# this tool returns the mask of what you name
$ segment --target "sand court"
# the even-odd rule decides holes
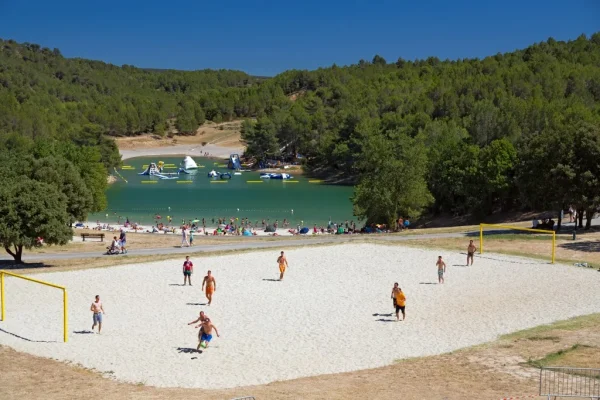
[[[62,343],[62,297],[61,291],[10,278],[6,279],[7,320],[0,322],[0,343],[24,352],[79,364],[123,381],[166,387],[223,388],[261,384],[281,380],[384,366],[402,358],[432,355],[492,340],[499,335],[571,317],[600,311],[600,297],[595,295],[600,283],[600,274],[595,271],[548,264],[541,261],[489,254],[476,259],[473,267],[465,267],[465,254],[441,252],[448,266],[446,284],[438,285],[435,263],[438,251],[404,247],[366,244],[349,244],[335,246],[293,249],[286,251],[290,267],[283,282],[278,281],[277,250],[210,257],[190,257],[194,263],[193,286],[183,286],[182,259],[80,271],[36,274],[36,278],[66,286],[69,292],[69,343]],[[197,330],[186,324],[196,318],[203,309],[219,329],[220,338],[215,336],[208,349],[200,353],[196,352]],[[407,321],[396,323],[389,295],[396,280],[407,296]],[[92,316],[89,309],[96,293],[102,297],[106,313],[102,335],[91,334]],[[210,268],[218,283],[211,307],[201,290],[202,278]]]

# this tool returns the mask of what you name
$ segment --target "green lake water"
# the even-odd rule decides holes
[[[209,226],[213,218],[249,218],[252,222],[270,219],[270,223],[279,220],[280,225],[285,217],[294,226],[304,221],[305,226],[326,225],[330,217],[333,222],[341,222],[354,220],[350,198],[353,192],[353,187],[309,183],[309,179],[301,175],[294,177],[295,183],[278,180],[261,180],[258,172],[243,172],[241,176],[234,175],[232,170],[214,165],[215,161],[211,159],[195,158],[196,163],[205,167],[199,168],[195,174],[180,174],[178,180],[162,180],[158,178],[137,174],[143,171],[142,166],[154,162],[162,161],[166,164],[174,164],[178,166],[183,157],[145,157],[125,160],[125,164],[136,168],[132,170],[117,170],[128,183],[120,179],[115,183],[110,185],[107,191],[108,209],[104,212],[89,215],[90,222],[116,222],[120,216],[122,222],[128,217],[130,221],[145,224],[152,223],[155,215],[160,214],[164,218],[168,215],[173,218],[173,223],[179,223],[183,219],[188,220],[205,218]],[[207,173],[213,169],[219,172],[232,172],[232,179],[222,183],[210,183],[215,180],[208,178]],[[164,169],[164,172],[176,172],[178,169]],[[248,183],[248,181],[264,181],[261,183]],[[142,183],[142,181],[154,181],[157,183]],[[188,180],[192,183],[176,183]]]

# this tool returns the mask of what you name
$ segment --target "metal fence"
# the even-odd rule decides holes
[[[600,369],[563,367],[543,367],[540,371],[540,396],[545,396],[549,399],[556,397],[589,398],[587,399],[600,400]]]

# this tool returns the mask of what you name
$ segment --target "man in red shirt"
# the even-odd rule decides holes
[[[186,256],[186,259],[183,264],[184,285],[185,286],[186,285],[186,281],[188,281],[190,286],[192,285],[191,282],[191,276],[193,272],[193,263],[190,261],[189,256]]]

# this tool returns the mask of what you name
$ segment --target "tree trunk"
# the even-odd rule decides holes
[[[563,215],[562,209],[561,209],[558,214],[558,221],[556,229],[556,232],[559,232],[561,230],[562,220],[562,213]]]
[[[578,221],[576,221],[576,226],[577,224],[578,228],[583,228],[583,209],[582,211],[581,209],[577,211],[577,217]]]
[[[14,258],[14,260],[17,264],[21,264],[23,263],[22,258],[22,254],[23,246],[21,245],[14,245],[14,251],[10,251],[12,250],[7,246],[5,246],[5,248],[6,252]]]
[[[592,209],[588,209],[586,212],[586,222],[585,229],[588,230],[591,228],[591,225],[594,214],[594,210]]]

